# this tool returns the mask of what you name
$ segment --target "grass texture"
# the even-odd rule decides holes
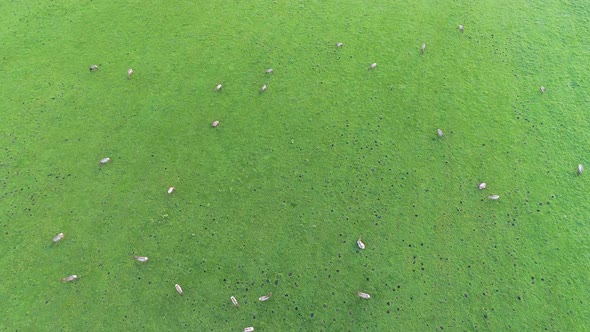
[[[30,1],[5,1],[0,6],[0,46],[0,253],[0,325],[4,331],[240,331],[249,325],[263,331],[581,331],[590,326],[590,269],[588,176],[575,174],[578,163],[590,166],[589,142],[590,5],[581,1],[261,1]],[[65,284],[60,279],[76,273],[81,280]],[[132,255],[149,255],[149,263],[134,262]],[[360,234],[368,248],[360,251],[355,243]],[[61,231],[66,237],[55,245],[50,239]],[[357,290],[372,294],[369,300],[359,299]],[[99,168],[99,159],[111,157],[111,163]],[[182,297],[173,289],[176,282],[185,289]],[[257,297],[271,292],[270,301],[259,302]],[[241,304],[236,309],[229,299],[233,294]],[[125,74],[129,67],[136,72],[130,81]],[[486,199],[490,194],[500,194],[498,202]],[[437,127],[446,132],[443,139],[436,137]],[[481,181],[489,185],[482,192],[476,188]],[[88,72],[91,64],[99,65],[99,71]],[[427,43],[425,54],[420,55],[420,44]]]

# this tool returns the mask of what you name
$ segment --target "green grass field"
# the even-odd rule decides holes
[[[587,109],[590,99],[590,3],[571,1],[384,1],[261,1],[30,1],[5,1],[0,6],[0,224],[0,327],[5,331],[241,331],[250,325],[259,331],[583,331],[590,326],[590,268],[588,174],[576,175],[577,164],[590,165],[590,123]],[[81,279],[62,284],[61,279],[75,273]],[[147,264],[132,260],[132,255],[149,256]],[[54,245],[52,238],[62,231],[66,239]],[[99,168],[98,161],[109,156],[113,162]],[[357,248],[359,234],[367,246],[364,251]],[[270,300],[261,303],[257,297],[272,292]],[[357,291],[370,293],[370,300],[358,298]],[[182,297],[173,288],[178,282],[185,291]],[[236,296],[240,308],[233,307],[229,296]],[[130,81],[125,74],[130,67],[136,72]],[[494,193],[501,196],[496,202],[486,198]],[[99,71],[88,72],[91,64],[99,65]]]

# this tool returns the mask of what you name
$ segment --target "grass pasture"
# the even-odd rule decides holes
[[[241,331],[248,325],[262,331],[585,331],[590,324],[590,268],[588,174],[576,175],[577,164],[590,165],[590,124],[587,109],[590,95],[590,3],[561,1],[266,1],[93,1],[6,1],[0,4],[0,150],[0,327],[4,331]],[[81,277],[77,282],[61,283],[60,279],[74,273]],[[132,255],[149,255],[149,263],[134,262]],[[360,234],[368,248],[360,251],[355,243]],[[63,231],[65,240],[53,245],[51,238]],[[114,162],[99,168],[98,160],[110,156]],[[357,290],[371,294],[369,301],[358,298]],[[273,295],[266,303],[256,300],[271,291]],[[177,282],[185,290],[182,297],[173,288]],[[129,67],[136,72],[130,81],[125,74]],[[239,309],[231,305],[232,294],[240,303]],[[445,138],[437,138],[437,127],[445,131]],[[486,199],[491,194],[501,195],[497,202]],[[420,44],[427,43],[425,54],[420,55]],[[93,63],[101,69],[88,72]],[[489,185],[478,191],[480,181]]]

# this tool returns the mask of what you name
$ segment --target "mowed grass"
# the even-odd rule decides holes
[[[87,2],[13,2],[1,4],[0,111],[0,287],[3,330],[238,331],[253,325],[257,331],[541,331],[584,331],[590,324],[590,256],[588,223],[587,174],[576,175],[578,163],[590,166],[588,130],[590,6],[581,2],[473,1],[249,1]],[[61,278],[77,273],[81,280],[62,284]],[[149,263],[137,263],[131,255],[149,255]],[[355,243],[360,234],[368,247],[361,252]],[[97,161],[109,156],[114,162],[99,168]],[[56,245],[50,239],[61,231],[66,237]],[[269,302],[258,302],[258,296],[273,292]],[[371,294],[369,301],[358,298],[357,290]],[[182,297],[173,288],[177,282],[185,291]],[[229,299],[233,294],[241,304],[236,309]],[[136,72],[130,81],[125,77],[128,67]],[[92,63],[101,67],[96,73],[87,71]],[[483,192],[476,188],[480,181],[489,184]],[[500,194],[498,202],[486,199],[490,194]],[[446,133],[442,140],[436,136],[437,127]],[[427,43],[425,55],[420,55],[420,44]]]

